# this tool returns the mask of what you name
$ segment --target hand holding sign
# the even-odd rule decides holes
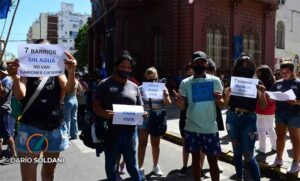
[[[77,62],[76,59],[68,52],[66,51],[64,52],[67,57],[67,60],[65,62],[66,68],[68,72],[72,72],[72,73],[76,71]]]
[[[12,78],[18,77],[17,75],[18,69],[20,65],[19,66],[19,61],[20,60],[16,59],[13,61],[7,62],[7,70],[9,74]]]

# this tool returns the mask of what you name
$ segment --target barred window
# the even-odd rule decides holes
[[[228,46],[227,39],[228,39],[225,28],[223,26],[219,25],[212,25],[208,27],[206,35],[206,51],[207,55],[213,59],[216,64],[217,68],[222,68],[224,69],[229,68],[229,63],[230,63],[227,58],[228,58]]]
[[[257,33],[253,31],[247,31],[243,33],[243,52],[244,52],[250,55],[254,60],[256,65],[260,65],[262,63],[261,60],[261,55],[262,53],[261,48],[261,44],[258,33]]]
[[[276,48],[283,49],[285,48],[285,27],[284,23],[280,21],[280,22],[277,23],[276,39]]]

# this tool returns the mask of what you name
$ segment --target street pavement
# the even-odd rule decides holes
[[[267,154],[259,154],[255,152],[256,159],[258,160],[260,168],[263,173],[277,178],[281,180],[290,180],[288,181],[296,180],[300,181],[300,173],[292,174],[286,174],[287,169],[291,165],[292,161],[292,147],[291,140],[288,134],[285,145],[284,156],[283,154],[284,163],[282,167],[278,168],[272,169],[268,167],[268,163],[272,162],[276,158],[276,153],[271,152],[271,145],[268,138],[267,141]],[[177,144],[181,144],[181,138],[179,128],[179,111],[173,103],[172,105],[167,108],[167,122],[168,126],[167,133],[164,137],[165,139]],[[222,151],[223,153],[220,159],[229,163],[233,164],[233,159],[232,147],[229,139],[227,135],[227,130],[219,132],[221,144]],[[222,113],[224,124],[225,126],[226,118],[226,110],[223,110]],[[256,148],[258,148],[258,140],[256,143]]]
[[[104,154],[101,154],[100,157],[96,157],[95,150],[85,147],[80,140],[72,140],[71,143],[70,148],[62,153],[60,157],[64,158],[64,163],[58,163],[54,180],[61,181],[105,181],[106,177],[104,163]],[[147,180],[152,181],[166,180],[173,181],[193,181],[192,169],[189,165],[187,173],[185,177],[178,177],[177,175],[182,165],[181,156],[182,147],[165,140],[161,140],[161,152],[159,162],[160,167],[165,174],[161,177],[157,177],[151,174],[152,168],[151,146],[148,144],[146,153],[144,169],[147,176]],[[0,180],[5,181],[17,181],[21,180],[20,169],[20,165],[17,163],[9,165],[0,165]],[[234,177],[234,167],[230,164],[224,162],[220,162],[219,165],[224,169],[220,176],[220,180],[223,181],[232,180]],[[207,162],[205,162],[204,169],[206,176],[205,180],[209,181],[210,180]],[[263,176],[262,181],[278,181]],[[121,176],[124,180],[130,180],[127,172],[126,174]],[[41,163],[38,166],[38,173],[40,173],[41,167]],[[38,181],[40,181],[40,174],[38,174]],[[191,158],[188,163],[191,164]],[[248,176],[246,180],[249,180]]]
[[[155,177],[151,175],[152,165],[151,146],[148,144],[145,160],[145,171],[148,176],[148,180],[192,181],[193,179],[191,167],[189,167],[186,177],[178,177],[177,175],[182,165],[182,160],[181,153],[183,148],[179,145],[181,141],[179,130],[179,111],[173,103],[167,110],[168,122],[168,130],[164,138],[169,141],[161,140],[161,151],[159,164],[164,173],[163,177]],[[64,158],[64,162],[58,164],[55,176],[55,180],[62,181],[91,181],[95,180],[104,181],[106,178],[104,163],[104,154],[102,153],[100,157],[96,157],[95,150],[87,148],[80,140],[72,140],[71,143],[70,148],[62,153],[60,157]],[[286,148],[284,156],[285,161],[283,167],[280,169],[271,170],[265,165],[275,158],[276,154],[269,153],[265,155],[255,155],[259,161],[263,176],[262,181],[300,180],[298,175],[286,175],[286,169],[290,164],[292,160],[291,155],[291,147],[290,138],[286,142]],[[222,167],[223,171],[220,176],[221,181],[234,180],[235,171],[232,161],[232,149],[225,130],[220,132],[221,144],[223,154],[220,159],[219,165]],[[20,167],[18,163],[15,163],[10,165],[0,165],[0,181],[16,181],[21,180]],[[207,162],[205,160],[204,171],[208,177],[202,180],[210,180]],[[41,180],[40,177],[41,164],[38,165],[38,180]],[[129,176],[127,173],[121,177],[128,181]],[[246,168],[246,180],[251,180]],[[226,120],[225,111],[223,111],[224,121]],[[271,150],[268,143],[267,145],[269,150]],[[191,165],[191,159],[188,164]]]

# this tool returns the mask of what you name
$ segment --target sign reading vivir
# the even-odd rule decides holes
[[[113,104],[113,110],[114,114],[113,119],[113,124],[124,125],[141,125],[143,124],[143,120],[144,110],[143,106],[129,105],[125,105]]]
[[[20,66],[19,68],[18,75],[25,77],[37,77],[52,76],[56,76],[64,74],[65,69],[64,58],[65,56],[63,47],[59,45],[36,44],[25,44],[23,45],[18,45],[18,57]]]
[[[232,76],[231,78],[231,82],[230,84],[232,95],[251,98],[256,98],[257,96],[257,90],[256,85],[258,85],[258,79],[254,79],[248,78],[238,77]]]

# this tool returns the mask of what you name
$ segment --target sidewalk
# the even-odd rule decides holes
[[[300,176],[299,172],[295,174],[286,174],[287,170],[291,164],[292,160],[292,146],[289,135],[285,146],[284,157],[283,155],[284,162],[283,166],[280,168],[271,169],[268,165],[268,163],[274,160],[276,156],[276,153],[272,153],[269,141],[267,138],[267,150],[271,151],[263,155],[255,153],[256,158],[259,163],[260,169],[263,174],[272,176],[277,178],[281,180],[298,181],[300,180]],[[167,133],[163,137],[163,138],[176,144],[181,145],[181,136],[179,130],[179,111],[173,103],[172,105],[167,108],[167,122],[168,126]],[[222,151],[222,155],[219,159],[228,163],[233,164],[233,156],[232,147],[229,139],[227,136],[227,131],[219,131]],[[222,111],[224,123],[225,126],[226,116],[226,111]],[[256,148],[258,148],[258,140],[256,143]]]

